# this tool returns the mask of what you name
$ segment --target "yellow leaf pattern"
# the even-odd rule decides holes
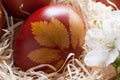
[[[61,57],[60,52],[65,50],[70,49],[70,43],[74,50],[77,46],[81,46],[82,45],[84,40],[85,32],[84,28],[85,28],[82,20],[79,15],[72,10],[70,10],[69,13],[69,25],[70,33],[69,33],[71,37],[71,43],[70,41],[67,29],[63,23],[62,23],[57,19],[53,17],[50,22],[44,21],[40,21],[32,22],[31,25],[32,34],[33,34],[36,41],[42,46],[43,46],[42,48],[34,50],[35,51],[31,51],[28,55],[28,58],[37,63],[49,63],[53,61],[59,60]],[[57,67],[61,67],[58,65],[63,65],[61,64],[65,61],[63,59],[62,61],[58,61],[58,63],[54,65]],[[58,50],[53,48],[56,48],[57,46]]]
[[[60,48],[64,48],[62,49],[70,47],[69,46],[69,40],[67,32],[65,26],[58,20],[54,18],[52,18],[50,23],[49,23],[45,21],[43,22],[44,21],[36,22],[31,23],[32,29],[33,35],[34,33],[35,38],[40,45],[50,47],[56,47],[56,46]]]
[[[48,63],[58,60],[60,58],[59,53],[60,51],[59,50],[55,50],[46,48],[40,48],[42,49],[37,49],[33,51],[32,51],[28,54],[28,58],[29,58],[33,61],[37,63]]]

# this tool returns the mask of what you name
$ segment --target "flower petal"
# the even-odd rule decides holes
[[[116,59],[119,55],[119,53],[117,49],[116,49],[112,50],[112,51],[108,53],[108,59],[106,61],[106,66],[107,66],[115,61]]]
[[[93,49],[100,46],[101,44],[99,40],[102,40],[100,39],[104,37],[103,36],[102,31],[97,28],[93,28],[93,29],[88,30],[85,38],[85,43],[86,43],[88,47]]]
[[[91,51],[85,56],[85,57],[84,61],[86,65],[90,66],[94,66],[103,67],[107,66],[113,62],[114,62],[117,57],[119,54],[117,50],[116,49],[111,52],[108,53],[108,51],[101,49],[96,49]]]
[[[105,65],[105,62],[108,57],[106,54],[108,53],[104,51],[99,49],[95,49],[97,50],[93,50],[88,53],[85,57],[84,62],[85,60],[86,65],[91,66],[101,66]]]
[[[120,52],[120,35],[116,40],[114,46],[115,44],[115,46]]]

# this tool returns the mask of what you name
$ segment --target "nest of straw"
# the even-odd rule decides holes
[[[15,23],[13,17],[8,17],[8,15],[4,8],[5,17],[7,28],[8,29],[3,29],[4,33],[1,38],[0,45],[0,80],[107,80],[114,76],[114,72],[112,67],[110,66],[106,68],[102,69],[104,68],[91,67],[93,68],[89,67],[88,67],[84,64],[83,60],[86,53],[87,52],[83,52],[82,55],[80,55],[79,59],[74,59],[74,55],[70,63],[67,65],[66,66],[66,71],[62,72],[64,73],[59,73],[55,72],[48,74],[44,72],[40,71],[36,72],[34,70],[36,67],[30,69],[25,72],[23,71],[18,67],[14,66],[13,53],[13,43],[16,31],[17,28],[25,22],[21,20]],[[102,17],[101,13],[104,14],[111,11],[111,8],[104,5],[100,3],[95,3],[94,1],[90,0],[51,0],[51,5],[54,4],[62,4],[74,7],[75,8],[80,12],[82,13],[87,27],[88,29],[92,27],[94,27],[94,25],[92,25],[91,21],[97,18],[98,18]],[[98,8],[100,9],[96,9],[96,5]],[[111,71],[108,72],[109,68]],[[39,67],[38,65],[37,67]],[[113,80],[112,78],[111,80]]]

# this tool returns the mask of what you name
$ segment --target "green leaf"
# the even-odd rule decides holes
[[[113,64],[114,65],[117,67],[119,67],[120,65],[120,57],[116,59]]]

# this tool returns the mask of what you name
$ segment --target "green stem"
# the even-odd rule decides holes
[[[115,72],[116,76],[116,80],[120,80],[119,68],[120,66],[120,56],[113,62],[112,66],[113,65]]]
[[[118,72],[118,68],[116,67],[115,66],[115,71],[117,79],[119,78]]]
[[[117,65],[113,65],[114,67],[117,80],[120,80],[119,72],[118,71],[118,66]]]

